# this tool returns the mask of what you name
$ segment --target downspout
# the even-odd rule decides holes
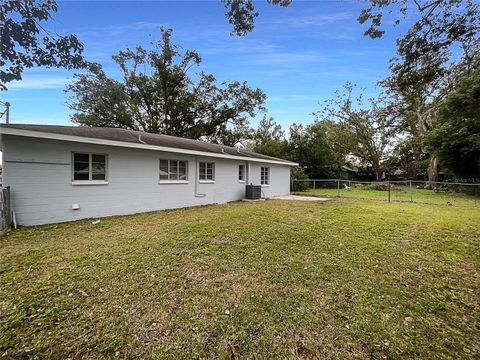
[[[195,159],[195,173],[194,196],[197,197],[205,197],[206,195],[207,194],[198,193],[198,183],[199,179],[198,170],[198,157],[196,154]]]

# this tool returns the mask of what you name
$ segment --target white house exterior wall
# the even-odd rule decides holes
[[[243,199],[245,192],[245,184],[238,181],[238,165],[246,164],[249,171],[247,175],[247,183],[260,184],[260,167],[265,166],[270,167],[270,185],[262,188],[266,197],[289,194],[290,184],[290,167],[286,165],[255,163],[235,160],[112,146],[97,145],[8,135],[2,135],[3,163],[3,186],[11,186],[11,201],[18,225],[32,225],[61,222],[87,218],[126,214],[217,203],[223,203]],[[72,185],[72,152],[83,152],[107,154],[107,185]],[[188,183],[170,184],[159,184],[159,160],[161,159],[188,160]],[[215,182],[211,184],[199,183],[196,177],[196,161],[207,161],[215,163]],[[72,204],[79,204],[79,210],[72,210]]]

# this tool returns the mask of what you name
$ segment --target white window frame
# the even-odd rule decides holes
[[[244,164],[239,164],[238,169],[238,179],[239,183],[245,183],[246,181],[246,165]],[[242,171],[239,169],[243,169]]]
[[[72,185],[108,185],[108,154],[100,153],[83,152],[79,151],[74,151],[71,156],[72,160],[71,164],[71,173]],[[83,154],[89,156],[89,180],[75,180],[75,154]],[[92,180],[92,155],[103,156],[105,157],[105,180]]]
[[[188,160],[168,159],[161,158],[160,160],[159,158],[159,184],[187,184],[189,181],[189,177]],[[168,163],[168,168],[167,172],[169,179],[160,179],[160,171],[161,161],[167,161]],[[177,179],[170,179],[170,170],[171,164],[172,162],[176,162],[177,170]],[[186,172],[186,179],[179,179],[180,175],[179,169],[180,169],[179,163],[181,162],[185,162]]]
[[[261,186],[266,187],[270,186],[270,167],[263,167],[262,165],[261,170]]]
[[[199,183],[211,184],[215,183],[215,162],[200,161],[199,164],[198,179]],[[208,179],[208,165],[211,165],[212,169],[212,179]],[[201,170],[202,164],[205,164],[205,176],[202,180],[201,174]]]

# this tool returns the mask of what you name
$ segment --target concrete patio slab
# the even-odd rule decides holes
[[[271,199],[285,200],[302,201],[314,201],[321,202],[333,200],[331,198],[327,198],[308,196],[289,195],[285,195],[283,196],[279,196],[271,197]]]

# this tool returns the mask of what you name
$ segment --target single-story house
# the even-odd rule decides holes
[[[46,125],[2,124],[0,128],[0,145],[3,157],[3,186],[10,186],[11,204],[18,225],[32,225],[61,222],[87,218],[127,214],[234,201],[245,198],[245,184],[261,185],[263,198],[288,194],[290,190],[290,167],[298,164],[236,148],[170,136],[154,134],[115,128],[100,128]]]

